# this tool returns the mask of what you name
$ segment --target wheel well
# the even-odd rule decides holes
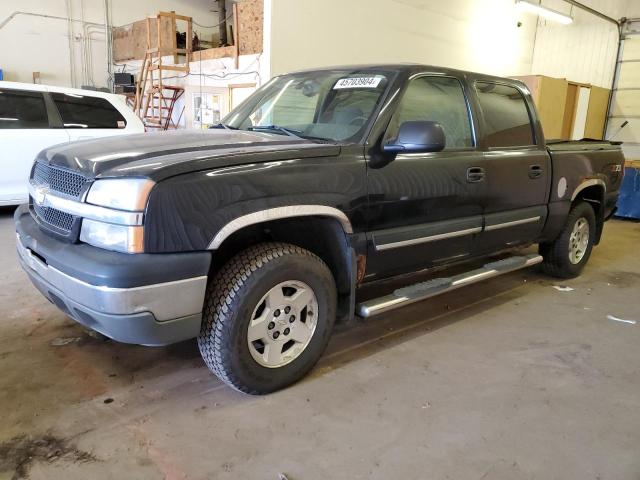
[[[311,216],[275,220],[247,226],[235,232],[225,239],[218,249],[213,251],[210,276],[214,275],[223,265],[239,252],[255,244],[272,241],[289,243],[311,251],[325,262],[333,274],[339,297],[351,304],[355,283],[355,254],[350,246],[346,235],[339,221],[332,218]],[[339,300],[338,311],[338,319],[347,314],[351,307]]]
[[[605,191],[603,187],[599,185],[592,185],[580,191],[572,202],[575,204],[580,201],[585,201],[591,205],[596,215],[596,239],[595,243],[598,244],[601,238],[604,222],[604,201]]]

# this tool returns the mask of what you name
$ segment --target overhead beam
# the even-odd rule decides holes
[[[620,22],[617,20],[607,15],[579,2],[575,0],[562,0],[567,3],[583,10],[591,14],[614,24],[618,27],[620,26]]]

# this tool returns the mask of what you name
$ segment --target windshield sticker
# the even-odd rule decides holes
[[[359,77],[343,78],[338,80],[332,89],[339,89],[362,88],[377,88],[383,77],[377,77]]]

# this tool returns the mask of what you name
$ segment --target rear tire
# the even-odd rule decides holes
[[[235,389],[248,394],[266,394],[283,388],[299,380],[311,370],[326,348],[335,320],[337,296],[333,275],[325,263],[313,253],[294,245],[282,243],[266,243],[253,246],[235,256],[210,281],[206,294],[201,332],[198,338],[198,345],[202,356],[209,369],[223,381]]]
[[[548,274],[560,278],[573,278],[579,275],[589,259],[596,237],[596,219],[594,210],[590,204],[580,201],[571,208],[564,228],[558,237],[552,242],[540,245],[540,253],[544,259],[542,266],[544,271]]]

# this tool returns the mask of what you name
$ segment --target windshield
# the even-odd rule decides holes
[[[224,119],[221,125],[231,128],[264,131],[285,135],[294,135],[299,137],[332,141],[342,141],[355,140],[363,132],[381,100],[390,80],[390,73],[367,70],[331,70],[329,71],[303,72],[277,77],[256,92]]]

